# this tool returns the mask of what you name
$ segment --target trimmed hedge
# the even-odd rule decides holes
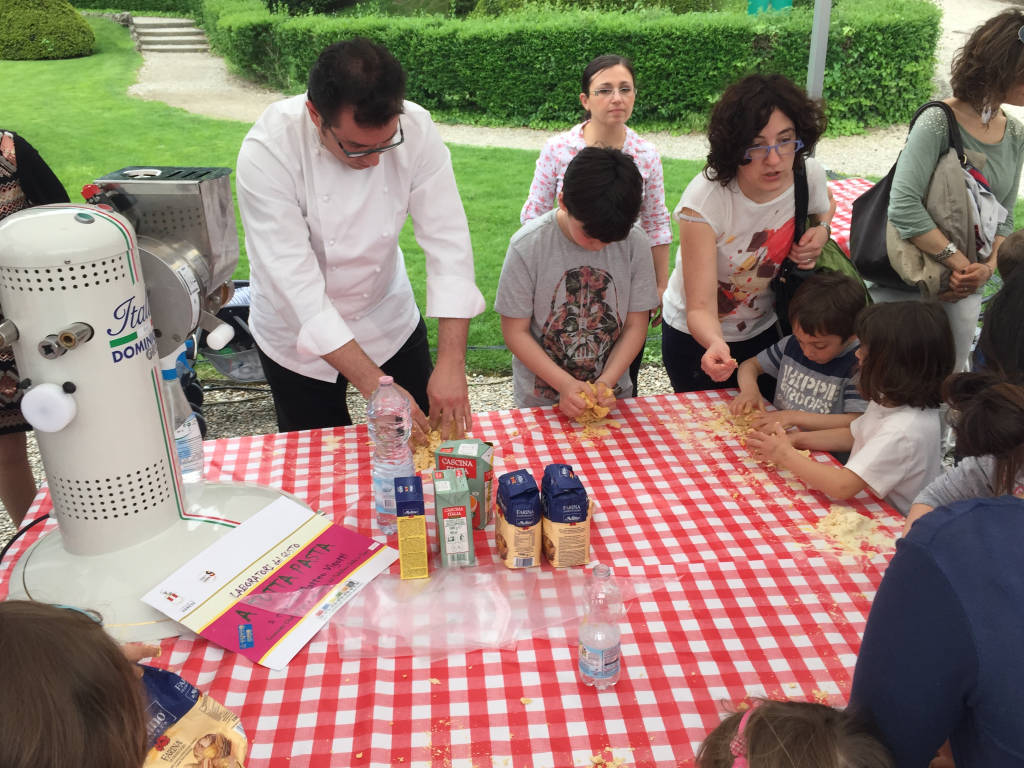
[[[112,9],[125,10],[138,14],[148,12],[172,13],[187,17],[194,17],[199,11],[201,0],[72,0],[72,5],[80,9],[93,10],[108,10]]]
[[[85,20],[66,0],[4,0],[0,5],[0,59],[11,60],[45,60],[73,58],[91,54],[95,41],[94,33]]]
[[[797,7],[788,12],[751,16],[738,12],[674,14],[656,10],[629,13],[565,12],[539,10],[492,19],[449,19],[442,16],[404,17],[361,16],[297,17],[269,13],[259,0],[201,0],[202,21],[213,45],[239,71],[292,94],[304,90],[308,70],[320,51],[331,42],[361,34],[389,47],[409,73],[408,98],[431,110],[439,119],[480,124],[561,128],[579,118],[578,78],[584,64],[597,54],[616,51],[634,59],[640,94],[631,124],[646,129],[699,130],[711,107],[728,84],[753,71],[783,73],[802,85],[805,81],[813,9]],[[833,132],[853,132],[865,126],[906,122],[919,104],[929,99],[941,11],[927,0],[860,0],[837,4],[832,13],[824,90]]]

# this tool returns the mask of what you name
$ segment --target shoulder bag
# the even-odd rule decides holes
[[[850,239],[851,260],[863,278],[871,282],[885,287],[906,290],[912,290],[893,268],[889,258],[887,239],[888,208],[897,159],[886,176],[854,201],[852,208]],[[908,133],[922,113],[927,109],[934,106],[941,107],[948,117],[950,147],[958,147],[959,155],[963,157],[962,144],[955,118],[950,107],[942,101],[931,101],[921,106],[915,113],[908,128]]]

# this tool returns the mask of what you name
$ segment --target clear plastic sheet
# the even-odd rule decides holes
[[[333,616],[329,625],[342,658],[368,658],[414,656],[438,659],[448,655],[482,649],[514,649],[517,642],[540,636],[564,637],[567,624],[575,626],[582,617],[586,602],[585,590],[590,571],[584,568],[511,570],[497,563],[472,567],[433,570],[428,579],[402,581],[398,575],[383,574],[375,578]],[[287,615],[304,615],[321,604],[328,590],[310,589],[292,592],[249,595],[242,602]],[[630,602],[666,587],[670,579],[616,574],[628,612]]]

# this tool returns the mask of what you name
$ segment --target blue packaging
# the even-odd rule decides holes
[[[396,507],[396,517],[406,517],[418,515],[425,515],[425,509],[423,495],[422,480],[419,475],[394,478]]]
[[[497,503],[500,511],[508,524],[521,528],[533,526],[541,521],[542,509],[538,486],[529,470],[521,469],[501,475],[498,480]]]
[[[587,519],[589,502],[585,488],[570,466],[565,464],[549,464],[544,470],[541,489],[541,499],[544,516],[551,521],[557,523],[580,523]]]

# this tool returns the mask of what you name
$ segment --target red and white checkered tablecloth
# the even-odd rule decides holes
[[[837,208],[831,223],[832,231],[832,238],[849,257],[850,250],[849,241],[853,201],[862,194],[872,187],[874,183],[862,178],[849,178],[829,182],[829,186],[837,203]]]
[[[832,504],[826,497],[755,463],[738,441],[713,423],[726,394],[709,392],[623,400],[614,414],[622,427],[590,442],[552,407],[477,414],[475,434],[496,444],[496,473],[527,467],[539,476],[547,462],[565,462],[575,467],[596,503],[592,542],[593,558],[612,565],[617,573],[663,580],[667,587],[629,603],[622,627],[623,674],[616,687],[600,693],[580,683],[576,670],[575,629],[570,626],[521,643],[514,649],[454,653],[435,661],[417,657],[341,659],[331,631],[322,632],[283,671],[274,672],[201,640],[168,639],[158,660],[239,713],[251,741],[249,768],[323,766],[454,766],[463,768],[591,766],[591,757],[607,749],[633,767],[693,765],[694,750],[727,709],[753,695],[844,703],[868,610],[890,552],[854,557],[831,548],[812,528]],[[361,427],[215,441],[207,444],[207,478],[256,482],[286,489],[344,524],[373,536],[367,428]],[[895,536],[903,521],[883,503],[864,493],[846,504],[872,517]],[[476,533],[476,553],[482,562],[495,562],[492,527]],[[33,530],[13,547],[16,558],[37,535]],[[44,491],[31,514],[33,518],[50,507]]]

